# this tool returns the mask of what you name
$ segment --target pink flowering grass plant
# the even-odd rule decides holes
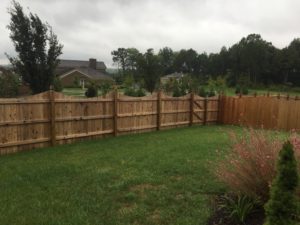
[[[293,132],[289,135],[282,135],[278,133],[263,130],[245,129],[242,134],[233,132],[229,133],[230,141],[230,150],[225,157],[219,159],[214,167],[214,171],[218,179],[229,187],[231,191],[254,197],[259,199],[263,204],[269,199],[269,192],[272,181],[276,174],[276,164],[279,152],[285,140],[289,139],[294,147],[295,155],[298,161],[300,158],[300,136]],[[300,172],[299,164],[298,162],[298,169]]]

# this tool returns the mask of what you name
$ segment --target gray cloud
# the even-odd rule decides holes
[[[79,59],[85,59],[92,57],[105,61],[108,66],[112,65],[110,52],[119,47],[135,47],[142,51],[151,47],[157,50],[162,47],[169,46],[176,50],[183,48],[193,48],[199,52],[218,52],[223,45],[228,47],[250,33],[260,33],[263,37],[278,47],[284,47],[294,38],[300,36],[298,21],[300,21],[300,0],[251,0],[155,0],[64,0],[20,0],[21,5],[26,9],[38,14],[42,20],[47,21],[53,28],[59,39],[64,45],[62,58]],[[9,16],[6,9],[10,6],[10,0],[0,0],[0,63],[7,62],[4,52],[15,54],[6,26],[9,22]]]

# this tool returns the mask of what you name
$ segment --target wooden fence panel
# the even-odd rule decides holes
[[[10,153],[58,144],[63,144],[88,139],[101,138],[108,135],[117,135],[142,132],[196,124],[205,124],[216,123],[221,116],[218,113],[220,106],[220,101],[217,97],[205,98],[192,94],[176,98],[168,96],[160,92],[160,94],[156,93],[150,96],[140,97],[131,97],[119,94],[115,91],[103,97],[87,98],[81,98],[62,95],[64,94],[49,91],[40,94],[24,98],[14,99],[0,99],[0,154],[5,154]]]
[[[174,127],[186,126],[190,124],[190,109],[191,111],[190,102],[191,95],[189,94],[185,96],[179,97],[172,97],[162,94],[162,98],[161,121],[161,125],[163,129]]]
[[[152,130],[156,130],[157,126],[157,94],[155,94],[148,96],[137,98],[139,97],[133,97],[122,95],[119,96],[118,101],[118,133],[123,134],[134,132],[143,132]]]
[[[42,147],[49,146],[50,144],[50,135],[49,104],[48,93],[43,93],[38,95],[17,99],[0,99],[0,154],[4,154],[16,152],[21,150],[25,150]]]
[[[223,96],[221,99],[221,110],[222,114],[220,117],[220,122],[224,124],[239,125],[243,125],[256,128],[276,129],[283,130],[290,130],[294,129],[299,130],[300,128],[300,103],[299,99],[285,97],[270,96],[266,95],[264,96],[244,96],[240,97],[236,96],[231,97]]]
[[[71,143],[75,141],[87,139],[92,139],[101,137],[104,135],[113,133],[113,99],[112,94],[105,97],[99,97],[84,99],[79,99],[75,97],[70,96],[66,96],[60,93],[55,93],[55,100],[56,134],[56,138],[59,144]]]

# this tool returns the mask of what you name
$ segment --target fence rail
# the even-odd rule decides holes
[[[136,98],[127,96],[120,94],[116,91],[111,93],[104,97],[86,98],[79,98],[65,95],[53,91],[49,91],[40,94],[18,99],[0,99],[0,154],[5,154],[22,151],[59,144],[70,143],[86,139],[100,138],[109,135],[115,136],[128,133],[136,133],[197,124],[204,124],[216,123],[219,119],[220,97],[205,98],[192,94],[181,97],[171,97],[159,92],[149,96]]]

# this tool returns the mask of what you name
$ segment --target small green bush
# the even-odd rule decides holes
[[[58,92],[62,92],[63,88],[61,81],[58,77],[55,77],[53,84],[54,90],[54,91]]]
[[[112,90],[113,86],[111,85],[114,84],[110,81],[102,81],[99,86],[99,89],[101,93],[101,95],[105,95]]]
[[[95,84],[91,84],[86,91],[85,94],[86,97],[94,97],[98,96],[98,88]]]
[[[259,208],[262,208],[260,207],[260,203],[258,200],[248,196],[244,195],[243,195],[226,194],[220,198],[218,206],[220,209],[224,210],[225,213],[232,221],[237,222],[243,224],[245,223],[247,218],[252,214]]]
[[[247,87],[243,87],[241,91],[243,95],[248,95],[249,91]]]
[[[20,80],[18,76],[14,74],[7,71],[6,71],[2,74],[0,74],[0,97],[16,97],[18,94],[19,87],[20,85]]]
[[[296,221],[298,211],[297,208],[297,201],[295,193],[298,183],[298,176],[297,165],[296,160],[294,154],[293,146],[288,140],[283,146],[279,154],[279,158],[277,168],[277,173],[270,191],[270,198],[265,206],[266,216],[266,221],[265,225],[294,225],[298,224]]]
[[[202,97],[206,97],[207,96],[206,89],[202,86],[201,86],[198,91],[198,95]]]
[[[227,87],[227,81],[226,76],[219,76],[215,79],[210,78],[208,81],[209,94],[210,94],[214,93],[212,96],[215,96],[215,93],[215,92],[219,94],[226,91]]]
[[[184,96],[185,94],[180,84],[180,83],[175,80],[173,88],[173,97],[177,97]]]
[[[242,86],[238,85],[236,87],[235,93],[237,94],[248,95],[249,93],[249,91],[247,87],[246,86]]]
[[[198,92],[197,90],[199,96],[204,97],[212,97],[216,95],[216,91],[215,93],[214,89],[207,90],[205,87],[201,86],[198,90]]]
[[[136,93],[136,97],[141,97],[146,96],[146,95],[145,91],[141,88],[140,88],[138,89],[137,89]]]
[[[141,97],[146,96],[146,95],[145,91],[141,88],[136,89],[131,87],[132,88],[126,88],[124,92],[125,95],[135,97]]]

